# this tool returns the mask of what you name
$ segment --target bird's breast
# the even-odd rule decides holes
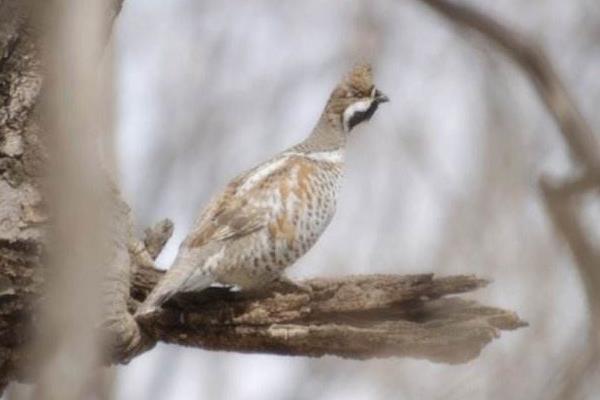
[[[259,285],[269,281],[280,274],[282,270],[291,265],[314,245],[333,217],[336,207],[336,198],[342,172],[342,163],[329,160],[316,160],[305,156],[287,155],[283,161],[276,160],[273,167],[271,163],[257,169],[258,174],[248,178],[244,197],[252,208],[266,211],[266,229],[261,229],[241,240],[236,240],[229,250],[232,255],[229,260],[230,267],[221,279],[225,283],[231,283],[247,287]]]
[[[342,163],[311,159],[307,157],[291,157],[289,173],[284,176],[274,185],[273,190],[276,199],[271,200],[278,205],[272,206],[273,213],[269,227],[269,234],[283,248],[302,255],[314,244],[326,228],[334,215],[336,207],[336,200],[341,174]]]

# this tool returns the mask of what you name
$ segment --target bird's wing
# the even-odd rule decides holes
[[[212,241],[222,241],[236,238],[247,235],[267,226],[269,222],[269,209],[251,204],[246,198],[236,195],[236,188],[238,184],[235,180],[228,185],[225,191],[215,198],[204,211],[196,223],[195,227],[186,240],[188,246],[192,248],[201,246]]]

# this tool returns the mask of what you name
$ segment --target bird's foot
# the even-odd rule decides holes
[[[137,310],[134,315],[134,318],[139,322],[143,322],[150,319],[153,316],[161,310],[161,307],[157,306],[153,306],[141,305]]]
[[[274,283],[282,288],[287,291],[293,291],[305,293],[309,296],[313,294],[313,290],[311,286],[307,284],[299,282],[292,281],[292,280],[285,276],[281,276],[276,279]]]

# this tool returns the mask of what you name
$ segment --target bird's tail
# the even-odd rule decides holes
[[[134,316],[139,317],[153,313],[168,300],[177,293],[188,291],[200,291],[207,288],[214,283],[214,279],[213,275],[207,272],[208,268],[204,268],[206,263],[212,261],[211,258],[216,255],[214,249],[207,248],[191,257],[180,249],[180,253],[173,264],[157,284],[137,310]]]

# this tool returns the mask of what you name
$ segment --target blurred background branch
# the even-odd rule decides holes
[[[600,185],[600,150],[597,137],[589,126],[542,48],[533,41],[507,27],[491,17],[477,10],[473,7],[445,0],[419,0],[438,12],[454,23],[477,32],[490,41],[506,54],[525,73],[537,90],[540,98],[557,124],[569,150],[580,165],[584,167],[586,174],[590,174],[596,185]]]
[[[534,42],[487,15],[471,7],[454,2],[442,0],[419,0],[459,26],[472,30],[480,34],[505,53],[525,74],[537,90],[538,95],[557,125],[571,155],[576,164],[571,176],[559,182],[548,178],[541,178],[539,184],[542,197],[549,217],[558,233],[566,242],[575,260],[586,293],[591,319],[588,335],[589,346],[584,354],[576,355],[571,362],[572,368],[568,368],[570,377],[556,398],[574,398],[586,377],[585,372],[598,364],[600,349],[600,253],[589,238],[589,233],[580,221],[581,215],[582,197],[590,192],[597,202],[600,188],[600,148],[597,136],[592,130],[580,111],[568,90],[543,49]]]

